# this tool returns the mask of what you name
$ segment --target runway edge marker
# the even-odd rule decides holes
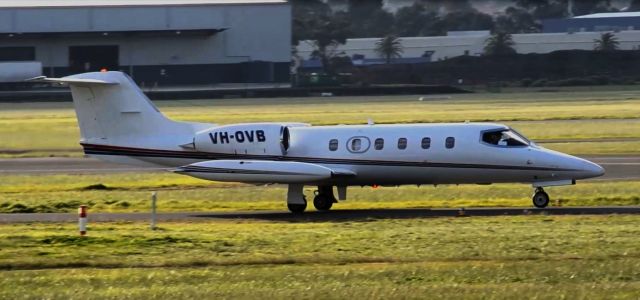
[[[87,225],[88,221],[87,216],[87,206],[85,205],[81,205],[78,209],[78,222],[79,232],[80,236],[85,236],[87,232]]]

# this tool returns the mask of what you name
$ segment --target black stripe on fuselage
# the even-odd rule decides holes
[[[399,161],[369,160],[343,159],[308,157],[274,156],[266,155],[256,155],[234,154],[182,151],[162,150],[113,146],[89,144],[82,144],[85,154],[141,157],[160,158],[177,158],[194,159],[211,160],[232,159],[237,160],[241,159],[254,160],[281,161],[290,161],[323,164],[335,164],[356,165],[379,166],[416,167],[448,168],[481,169],[516,170],[539,171],[580,171],[573,169],[538,167],[503,165],[476,164],[454,163],[421,162]]]

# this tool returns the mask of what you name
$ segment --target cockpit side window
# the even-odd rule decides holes
[[[482,142],[492,145],[507,147],[524,147],[529,145],[529,141],[525,138],[516,132],[510,129],[501,129],[497,130],[486,131],[482,133]]]

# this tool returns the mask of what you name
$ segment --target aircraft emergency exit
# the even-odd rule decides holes
[[[313,126],[301,123],[254,123],[222,125],[172,121],[165,117],[126,74],[119,72],[84,73],[62,78],[37,77],[31,80],[66,84],[70,86],[81,135],[80,143],[87,155],[114,162],[130,164],[150,164],[170,168],[174,172],[207,180],[267,184],[288,184],[287,203],[290,212],[302,213],[308,205],[302,189],[306,185],[317,186],[313,202],[315,208],[322,211],[330,209],[337,200],[333,193],[336,187],[339,200],[346,200],[348,186],[394,186],[412,184],[485,184],[515,182],[532,184],[534,190],[533,205],[542,209],[548,205],[549,197],[543,187],[575,184],[576,180],[604,175],[603,167],[586,160],[540,147],[508,126],[490,123],[476,123]]]

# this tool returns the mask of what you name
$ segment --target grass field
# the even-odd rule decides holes
[[[173,101],[158,101],[161,110],[170,117],[179,120],[224,124],[241,122],[286,121],[307,122],[316,125],[339,124],[363,124],[370,118],[379,123],[490,121],[501,122],[513,126],[534,140],[561,139],[579,139],[626,138],[633,140],[615,142],[613,146],[590,143],[556,145],[548,144],[550,148],[555,148],[575,154],[640,153],[640,91],[593,91],[546,93],[470,94],[446,96],[435,96],[424,101],[417,101],[418,96],[348,97],[324,98],[250,99]],[[0,156],[7,157],[56,155],[61,156],[80,156],[79,135],[71,103],[23,103],[13,104],[1,103],[0,108],[0,138],[3,142],[0,151]]]
[[[74,299],[81,298],[140,299],[193,298],[214,299],[296,298],[309,299],[505,299],[524,298],[547,299],[637,299],[640,294],[640,216],[535,216],[408,219],[369,219],[354,221],[313,222],[303,221],[212,220],[162,223],[157,231],[149,231],[147,223],[126,222],[90,223],[88,237],[77,237],[75,224],[52,223],[0,224],[0,299]],[[380,123],[494,121],[509,124],[546,147],[574,154],[640,154],[640,90],[606,91],[585,90],[572,92],[479,94],[436,96],[418,102],[418,96],[206,100],[157,102],[161,110],[176,120],[225,123],[268,121],[298,121],[316,124],[363,124],[369,117]],[[36,175],[0,175],[0,213],[35,212],[74,212],[80,204],[88,204],[91,212],[148,212],[151,191],[159,191],[159,212],[187,211],[285,210],[285,187],[214,183],[168,173],[118,173],[114,174]],[[81,156],[77,125],[70,103],[0,103],[0,157]],[[349,188],[349,200],[336,204],[333,209],[498,206],[530,206],[531,186],[514,184],[500,184],[489,186],[409,186],[397,188]],[[553,205],[640,205],[640,180],[622,181],[584,181],[575,186],[548,188]]]
[[[211,221],[194,223],[166,223],[157,231],[149,231],[145,223],[96,223],[90,225],[88,238],[77,237],[74,224],[40,224],[0,225],[0,299],[40,298],[66,299],[79,297],[128,299],[181,298],[307,298],[462,299],[475,298],[598,299],[637,299],[640,288],[640,263],[639,216],[528,216],[524,217],[482,217],[397,220],[389,219],[348,222],[312,222]]]
[[[368,116],[380,123],[405,122],[483,121],[492,120],[508,123],[535,140],[542,140],[544,146],[572,154],[640,154],[640,90],[534,93],[470,94],[428,97],[425,101],[417,101],[417,96],[350,97],[320,98],[199,100],[181,101],[157,101],[161,109],[170,117],[181,120],[224,123],[293,120],[318,124],[363,124]],[[142,174],[70,175],[5,175],[0,182],[0,212],[62,212],[74,210],[79,203],[90,204],[93,211],[142,211],[147,209],[149,191],[161,190],[161,208],[166,211],[283,209],[284,187],[259,187],[239,185],[223,185],[170,174]],[[71,103],[3,103],[0,112],[0,138],[3,142],[0,157],[64,155],[80,156],[78,131]],[[349,190],[350,200],[340,204],[338,208],[376,207],[380,208],[470,206],[529,206],[530,188],[523,185],[495,185],[491,186],[381,188],[377,190],[354,188]],[[638,182],[592,182],[571,187],[551,188],[552,197],[562,205],[633,205],[638,203]],[[100,184],[105,185],[106,189],[89,188]]]
[[[286,186],[259,186],[215,183],[168,173],[121,173],[123,174],[77,175],[16,175],[0,177],[0,212],[14,213],[21,212],[74,212],[80,204],[89,204],[91,212],[119,212],[148,211],[151,191],[159,191],[159,210],[164,211],[221,211],[244,210],[286,210],[285,202]],[[349,200],[334,205],[335,209],[382,208],[498,206],[531,206],[531,187],[523,184],[497,184],[489,186],[468,185],[456,186],[414,186],[369,188],[352,187],[348,191]],[[640,205],[640,181],[585,181],[573,186],[547,188],[553,200],[551,205],[574,206],[601,205]],[[310,200],[314,189],[310,186],[305,192]]]

